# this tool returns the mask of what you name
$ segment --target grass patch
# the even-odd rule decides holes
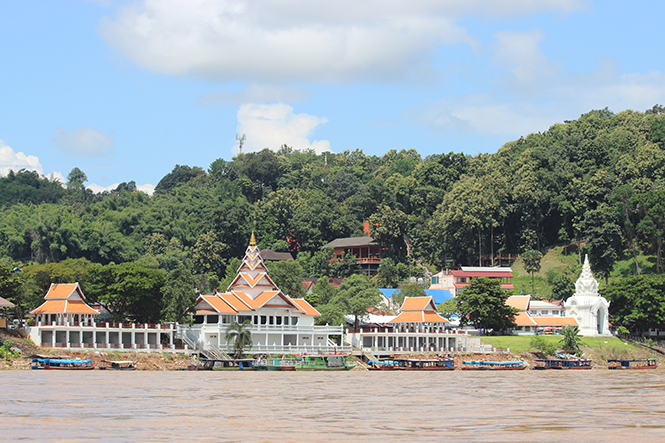
[[[626,343],[615,337],[582,337],[582,346],[586,354],[602,356],[598,353],[602,351],[602,355],[618,355],[626,351],[639,349],[634,346]],[[529,345],[533,336],[525,335],[523,336],[489,336],[480,338],[484,344],[490,344],[494,347],[501,350],[509,350],[513,353],[520,353],[533,351]],[[540,337],[546,342],[559,347],[562,336],[552,335],[541,335]],[[610,358],[623,358],[611,356]]]

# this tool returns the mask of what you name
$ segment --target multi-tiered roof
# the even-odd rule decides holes
[[[268,271],[262,259],[253,232],[250,242],[236,276],[225,292],[199,296],[196,305],[196,314],[231,314],[250,315],[252,311],[264,308],[286,309],[296,313],[316,316],[321,315],[306,300],[292,298],[282,292],[268,275]]]

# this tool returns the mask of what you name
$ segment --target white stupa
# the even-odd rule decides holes
[[[583,336],[611,336],[609,329],[608,314],[608,310],[610,303],[598,293],[598,283],[592,274],[589,262],[588,256],[586,254],[582,272],[576,283],[576,293],[566,301],[564,305],[566,312],[566,316],[574,317],[577,321],[579,325],[579,334]]]

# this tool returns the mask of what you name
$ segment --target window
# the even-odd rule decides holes
[[[207,323],[210,324],[214,324],[218,323],[219,316],[217,315],[208,315],[207,318]]]
[[[263,325],[266,325],[267,323],[267,316],[263,315],[261,316],[260,317],[261,323],[259,324]]]
[[[291,325],[295,326],[296,325],[298,324],[298,317],[291,317]]]
[[[269,316],[268,318],[269,322],[269,325],[274,325],[274,318],[273,316]]]
[[[432,284],[439,284],[439,277],[437,276],[433,276],[432,279]]]
[[[282,323],[282,318],[281,316],[277,316],[275,317],[276,323],[276,325],[281,325]]]

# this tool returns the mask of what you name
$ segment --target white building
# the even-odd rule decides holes
[[[226,292],[199,296],[195,305],[194,323],[188,327],[182,326],[179,335],[191,347],[217,355],[222,355],[230,350],[232,344],[227,342],[226,334],[230,324],[234,322],[242,323],[249,321],[252,339],[251,348],[244,349],[246,353],[309,353],[339,351],[351,351],[350,347],[345,347],[332,341],[331,337],[339,337],[340,341],[343,335],[343,326],[315,326],[314,319],[321,314],[304,299],[295,299],[282,292],[270,278],[253,235],[236,277]]]
[[[582,272],[576,283],[576,290],[575,295],[567,300],[564,305],[566,311],[566,315],[575,318],[579,324],[580,335],[585,336],[611,336],[609,328],[609,315],[608,310],[610,303],[598,293],[598,281],[593,277],[588,258],[586,254]]]
[[[68,283],[66,284],[52,284],[45,296],[45,302],[31,312],[35,317],[35,321],[26,330],[33,342],[49,348],[94,349],[155,350],[186,351],[186,346],[173,344],[177,325],[171,324],[147,324],[100,322],[95,320],[99,312],[87,305],[84,295],[78,283]]]
[[[566,326],[577,327],[578,323],[575,318],[566,316],[563,306],[559,303],[537,300],[531,300],[531,295],[513,295],[506,300],[506,304],[518,310],[515,320],[515,327],[512,332],[518,335],[529,335],[541,332],[545,332],[549,330],[553,332],[561,329]]]

